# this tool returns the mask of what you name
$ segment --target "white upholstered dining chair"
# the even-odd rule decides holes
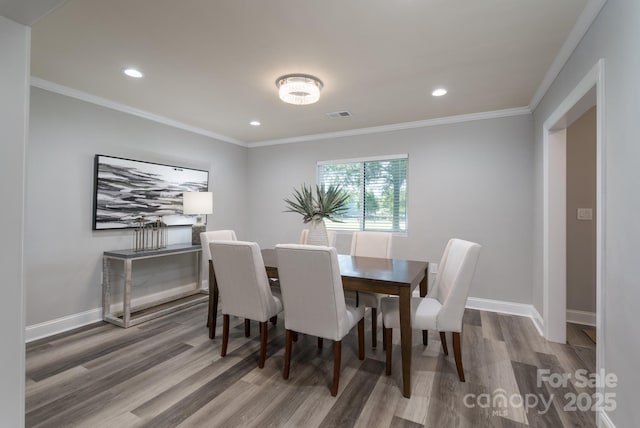
[[[412,298],[411,318],[412,328],[425,331],[432,330],[439,331],[444,353],[448,355],[445,332],[452,332],[453,347],[456,366],[460,381],[465,382],[461,353],[462,322],[466,303],[481,247],[479,244],[459,239],[451,239],[446,246],[435,282],[435,286],[425,298],[416,297]],[[384,332],[387,344],[386,349],[386,375],[391,374],[392,338],[392,328],[400,328],[398,298],[386,297],[381,300]]]
[[[208,274],[209,304],[208,310],[207,325],[209,328],[209,336],[212,340],[215,336],[216,322],[216,316],[214,308],[217,308],[219,295],[217,287],[215,287],[215,278],[209,245],[210,242],[214,240],[223,240],[236,241],[237,238],[234,230],[216,230],[212,231],[205,231],[200,234],[200,239],[202,250],[202,262],[201,266],[208,266],[207,270]]]
[[[223,326],[223,338],[221,352],[221,357],[226,355],[229,336],[229,316],[232,315],[259,322],[261,342],[259,368],[264,367],[268,335],[268,320],[274,321],[283,308],[282,302],[279,297],[272,294],[261,253],[257,243],[240,241],[223,241],[215,240],[210,242],[210,246],[215,274],[222,302]]]
[[[276,246],[278,261],[278,269],[285,312],[286,344],[283,378],[287,380],[289,376],[294,333],[302,333],[318,337],[318,346],[322,347],[322,338],[334,341],[334,365],[331,395],[337,396],[340,372],[342,340],[357,323],[358,327],[358,351],[360,360],[364,360],[364,308],[346,305],[336,249],[332,247],[287,244]]]
[[[393,234],[388,232],[378,232],[360,231],[353,233],[350,254],[355,256],[390,259]],[[377,342],[377,309],[380,304],[380,299],[386,295],[372,292],[361,292],[347,291],[345,294],[349,302],[356,300],[358,305],[369,307],[371,312],[371,330],[372,347],[376,348]]]

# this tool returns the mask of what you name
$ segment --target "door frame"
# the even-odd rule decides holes
[[[605,114],[604,59],[600,59],[596,64],[544,122],[543,129],[543,307],[544,335],[546,339],[555,342],[566,343],[566,127],[570,124],[567,119],[579,108],[584,108],[584,100],[591,90],[595,90],[596,106],[596,304],[596,367],[599,373],[604,366],[604,353],[606,338],[603,333],[605,314],[605,217],[606,196],[605,187]]]

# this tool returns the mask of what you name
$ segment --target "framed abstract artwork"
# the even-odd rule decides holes
[[[138,226],[141,219],[146,222],[153,222],[160,219],[169,226],[183,226],[195,224],[196,217],[183,215],[183,192],[208,191],[208,171],[101,155],[95,155],[95,176],[93,222],[93,230],[132,228]]]

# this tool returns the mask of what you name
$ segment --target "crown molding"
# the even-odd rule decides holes
[[[302,136],[248,143],[220,134],[190,125],[100,97],[56,83],[32,76],[31,81],[31,86],[70,97],[125,113],[140,117],[166,125],[223,141],[228,143],[250,148],[275,145],[307,142],[322,139],[339,138],[351,136],[371,134],[426,127],[442,125],[531,114],[531,110],[527,107],[522,107],[484,112],[475,113],[409,122],[325,133],[314,134]]]
[[[213,132],[172,119],[158,115],[97,96],[43,79],[31,76],[31,86],[70,97],[114,110],[133,115],[172,127],[219,140],[231,144],[247,147],[246,143],[224,135]]]
[[[580,15],[569,35],[562,46],[558,54],[552,63],[545,76],[529,103],[529,110],[534,111],[559,74],[582,39],[598,15],[607,0],[589,0],[583,11]]]
[[[307,142],[322,139],[342,138],[352,136],[381,133],[402,130],[435,126],[473,121],[499,118],[531,114],[531,110],[527,107],[519,107],[515,108],[459,115],[418,121],[393,124],[364,128],[325,133],[256,142],[246,144],[250,148],[254,148],[275,145]]]

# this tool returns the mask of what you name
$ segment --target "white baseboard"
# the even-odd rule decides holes
[[[615,426],[611,420],[606,412],[606,411],[601,410],[597,412],[598,426],[598,427],[603,428],[615,428]]]
[[[469,297],[467,301],[467,308],[508,314],[522,316],[530,317],[532,314],[531,310],[534,309],[532,305],[512,302],[481,298]]]
[[[533,305],[520,303],[496,300],[480,298],[468,297],[466,308],[488,311],[526,317],[531,319],[539,334],[543,337],[543,319]]]
[[[56,319],[32,325],[25,328],[25,339],[27,343],[32,341],[50,336],[87,325],[102,320],[102,308],[98,308],[76,314],[66,316]]]
[[[26,327],[26,343],[63,332],[102,320],[102,308],[97,308],[88,311],[63,317]],[[540,335],[542,335],[543,320],[533,305],[488,299],[469,297],[467,303],[467,308],[494,312],[527,317],[531,319]],[[141,306],[159,300],[176,296],[186,291],[194,289],[195,284],[187,284],[187,285],[133,299],[132,306]],[[111,309],[116,312],[122,309],[122,304],[115,304]]]
[[[544,321],[542,317],[537,310],[533,305],[531,305],[532,315],[531,313],[531,318],[540,336],[544,337]]]
[[[567,322],[591,326],[596,327],[596,313],[576,310],[567,310],[566,315]]]
[[[102,307],[75,314],[74,314],[32,325],[26,327],[25,332],[25,339],[26,343],[81,327],[95,322],[102,321]],[[132,307],[138,307],[146,305],[159,300],[171,298],[195,289],[195,283],[191,283],[186,285],[132,299]],[[122,303],[112,305],[112,311],[117,312],[122,310]]]

